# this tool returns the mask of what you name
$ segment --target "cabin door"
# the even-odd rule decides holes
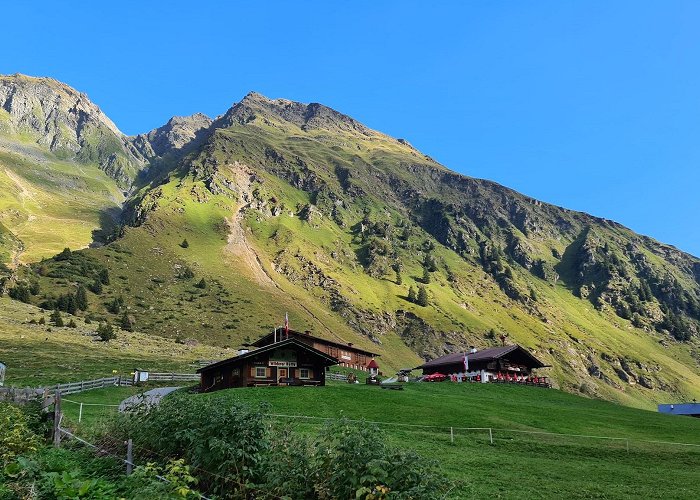
[[[286,379],[288,376],[288,369],[286,368],[279,368],[277,369],[278,377],[278,382],[280,381],[279,379]]]

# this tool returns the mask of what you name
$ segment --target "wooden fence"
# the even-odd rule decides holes
[[[347,381],[348,379],[347,375],[336,373],[330,372],[326,374],[326,380],[343,381]]]
[[[110,377],[78,382],[61,384],[49,387],[49,390],[56,391],[60,391],[62,395],[70,395],[88,390],[113,386],[129,386],[133,385],[133,380],[119,376],[114,376]]]
[[[134,383],[130,377],[113,376],[102,378],[62,384],[41,388],[26,388],[0,387],[0,401],[22,404],[30,401],[43,400],[45,404],[49,400],[52,405],[54,393],[59,392],[64,396],[89,390],[114,386],[132,386]],[[148,381],[158,382],[162,381],[183,382],[200,381],[200,376],[195,373],[149,373]]]
[[[200,381],[200,375],[195,373],[153,373],[149,372],[148,381]]]

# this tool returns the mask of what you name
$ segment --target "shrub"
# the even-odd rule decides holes
[[[31,299],[31,293],[29,288],[23,284],[18,284],[9,290],[8,294],[10,298],[26,303],[29,303]]]
[[[71,256],[72,253],[70,249],[66,247],[61,253],[57,254],[54,258],[54,260],[59,261],[64,261],[68,260]]]
[[[90,290],[97,295],[101,294],[103,291],[103,287],[102,282],[97,278],[90,287]]]
[[[112,326],[108,321],[99,325],[96,332],[99,337],[101,341],[107,342],[111,340],[116,339],[116,333]]]
[[[188,243],[187,239],[184,239],[180,244],[180,246],[184,249],[188,248],[189,247],[189,243]]]
[[[200,289],[205,289],[207,286],[206,280],[203,278],[194,286]]]
[[[190,491],[197,477],[200,491],[226,498],[301,498],[315,500],[335,498],[392,499],[430,499],[442,498],[451,485],[437,470],[434,463],[427,462],[415,454],[390,447],[376,426],[341,421],[330,424],[315,438],[291,431],[287,424],[273,425],[264,418],[265,406],[255,407],[237,400],[223,405],[215,399],[176,392],[156,406],[144,406],[118,416],[109,432],[116,439],[132,438],[136,448],[147,452],[143,458],[155,460],[170,459],[167,466],[150,465],[140,473],[155,472],[167,477],[170,472],[185,491]]]
[[[52,313],[50,317],[50,320],[53,325],[57,327],[63,327],[64,325],[59,309],[55,309]]]
[[[40,443],[40,439],[33,431],[30,427],[30,418],[18,408],[8,403],[0,402],[0,466],[4,467],[14,460],[19,455],[36,451]]]

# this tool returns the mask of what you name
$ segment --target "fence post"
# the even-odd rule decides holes
[[[131,438],[129,438],[127,442],[127,446],[126,469],[126,473],[127,475],[131,475],[133,470],[133,443]]]
[[[450,427],[451,441],[452,444],[454,444],[454,436],[453,427]]]
[[[79,417],[78,422],[80,423],[82,419],[83,408],[83,404],[81,401],[79,409]]]
[[[490,444],[493,444],[493,437],[492,428],[489,428],[489,434],[490,440]]]
[[[56,448],[60,447],[61,434],[60,427],[61,405],[61,395],[58,389],[55,394],[54,409],[53,444]]]

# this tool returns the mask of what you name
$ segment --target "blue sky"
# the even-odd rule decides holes
[[[0,47],[0,73],[20,73],[58,78],[88,94],[128,134],[141,133],[164,123],[169,117],[201,111],[214,117],[250,91],[307,102],[322,102],[395,137],[403,137],[450,168],[471,176],[491,179],[545,201],[619,221],[635,230],[700,256],[700,196],[700,29],[700,2],[654,1],[499,1],[421,2],[377,0],[364,2],[112,2],[106,7],[97,2],[13,2],[3,7],[3,41]]]

